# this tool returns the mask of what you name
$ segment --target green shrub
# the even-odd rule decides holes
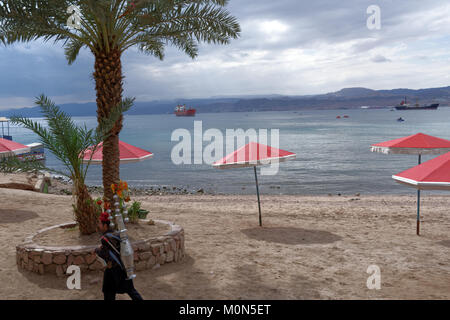
[[[145,219],[148,213],[149,213],[147,210],[141,209],[141,203],[137,201],[134,201],[128,210],[128,215],[130,223],[138,223],[138,220],[141,219]]]

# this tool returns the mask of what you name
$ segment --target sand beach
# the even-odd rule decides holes
[[[448,214],[450,197],[425,195],[422,204],[423,223],[420,237],[415,235],[415,194],[409,196],[262,196],[263,228],[258,227],[256,196],[226,195],[177,195],[149,196],[137,198],[150,213],[149,218],[173,221],[185,229],[186,258],[180,263],[163,265],[161,268],[137,272],[136,287],[146,299],[424,299],[450,299],[450,220]],[[102,299],[101,286],[101,272],[82,276],[82,290],[67,290],[66,279],[48,275],[43,276],[19,270],[16,265],[15,247],[29,235],[43,228],[73,220],[70,203],[72,196],[44,194],[20,190],[0,189],[1,206],[0,211],[0,267],[0,299]],[[381,290],[369,290],[366,285],[368,265],[378,265],[381,270]],[[128,299],[127,295],[118,295],[118,299]]]

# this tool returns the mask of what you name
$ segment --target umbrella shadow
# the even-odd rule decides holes
[[[252,228],[241,230],[247,237],[257,240],[292,245],[328,244],[341,240],[341,237],[327,231],[317,230],[312,230],[290,227],[270,227],[264,228]]]
[[[16,210],[4,209],[0,209],[0,223],[20,223],[29,220],[34,219],[39,217],[39,215],[32,211]]]

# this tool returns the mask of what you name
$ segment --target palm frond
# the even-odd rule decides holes
[[[218,44],[227,44],[233,39],[238,38],[241,30],[236,18],[232,16],[224,7],[229,1],[185,0],[157,1],[153,0],[142,0],[137,2],[135,10],[128,15],[126,27],[119,36],[121,41],[119,46],[125,50],[131,46],[138,45],[141,49],[145,43],[159,43],[163,42],[175,46],[193,58],[198,55],[198,43],[202,42]],[[154,56],[161,57],[160,53]],[[149,53],[153,54],[151,49]]]
[[[69,65],[73,64],[77,58],[81,49],[81,48],[86,45],[80,41],[75,39],[70,39],[67,43],[64,48],[65,52],[65,55]]]
[[[37,39],[50,40],[63,43],[68,63],[73,64],[83,46],[89,48],[94,54],[116,50],[123,52],[132,46],[136,46],[145,53],[163,59],[165,45],[172,45],[180,49],[193,58],[198,55],[198,43],[203,42],[217,44],[227,44],[233,39],[239,37],[241,30],[236,18],[231,15],[225,8],[229,1],[225,0],[136,0],[132,1],[122,0],[1,0],[0,5],[0,43],[9,44],[17,42],[29,42]],[[67,22],[72,13],[66,10],[72,5],[78,6],[80,13],[80,29],[74,31],[68,27]]]
[[[26,161],[22,161],[18,159],[19,158],[15,157],[11,157],[0,159],[0,173],[22,173],[20,172],[28,173],[36,173],[45,171],[54,173],[65,176],[70,177],[66,172],[45,166],[44,162],[34,159],[29,159]]]
[[[85,126],[77,126],[72,119],[44,94],[37,98],[35,103],[39,106],[47,124],[47,128],[40,123],[24,117],[18,116],[14,116],[10,119],[13,124],[17,124],[34,132],[38,137],[43,146],[51,152],[64,166],[66,170],[65,175],[74,178],[80,179],[84,181],[89,164],[84,164],[82,160],[85,151],[92,146],[96,147],[99,143],[107,138],[111,130],[122,114],[130,109],[135,100],[130,98],[125,99],[117,106],[112,109],[109,117],[101,120],[98,127],[94,129],[89,129]],[[13,168],[14,162],[8,162]],[[15,167],[24,169],[24,165]]]

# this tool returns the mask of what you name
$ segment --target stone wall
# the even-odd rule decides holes
[[[16,247],[16,261],[19,268],[25,270],[41,274],[55,274],[58,276],[64,276],[69,265],[75,265],[79,266],[82,272],[95,271],[104,269],[102,265],[93,252],[97,246],[81,246],[59,247],[40,246],[32,240],[39,234],[55,228],[68,228],[76,225],[72,222],[46,228],[29,237],[21,244]],[[185,253],[184,244],[184,230],[179,226],[167,221],[155,220],[158,223],[170,224],[171,230],[164,235],[158,237],[132,242],[132,246],[134,250],[134,260],[136,272],[160,266],[166,263],[177,262],[184,258]]]

